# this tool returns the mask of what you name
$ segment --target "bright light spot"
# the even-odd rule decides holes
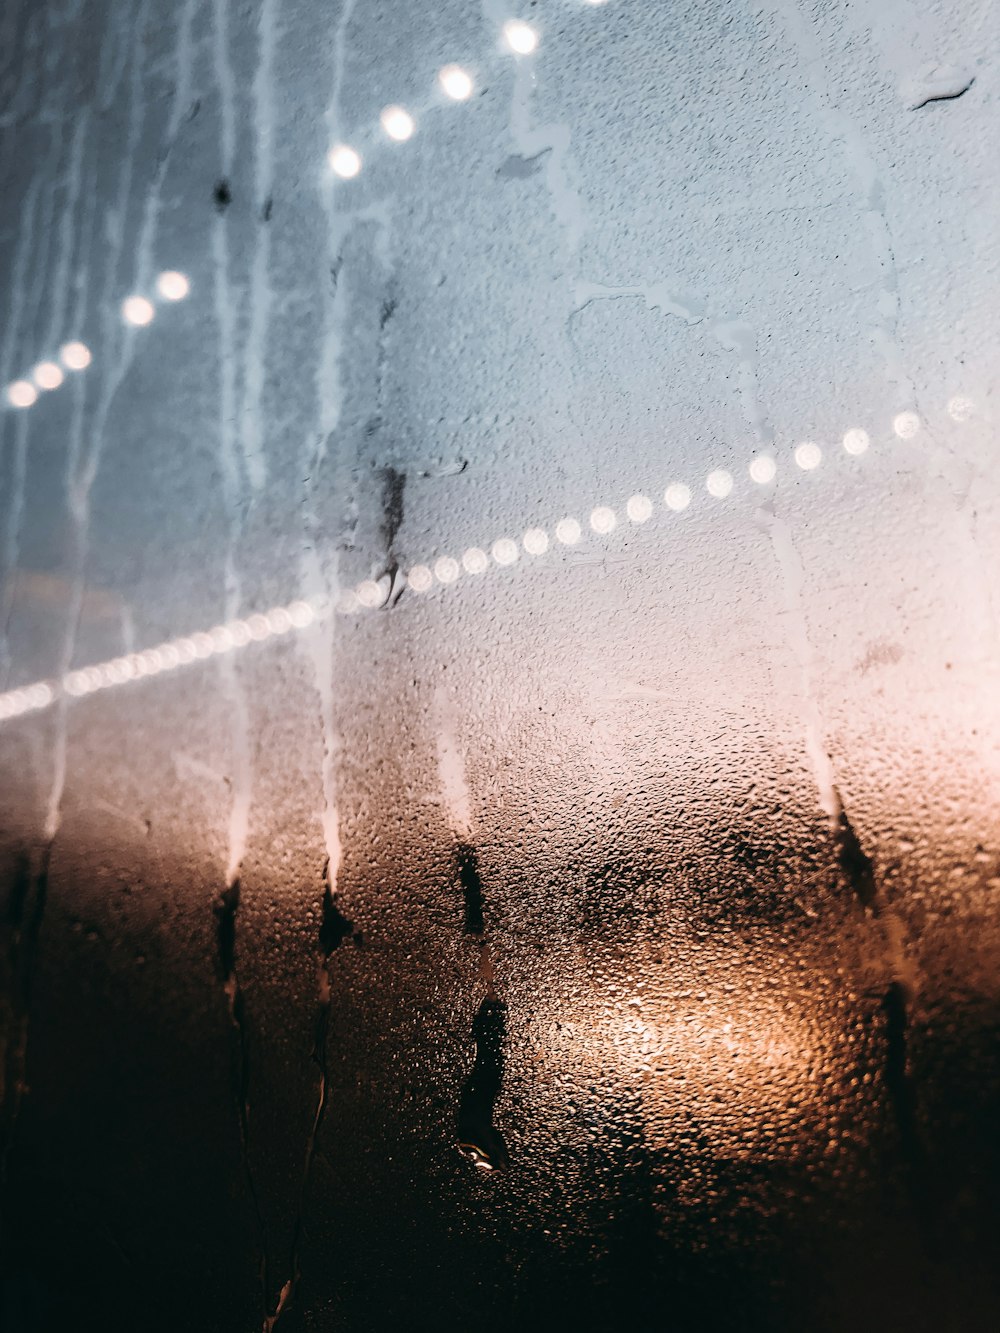
[[[653,508],[652,503],[645,495],[634,495],[627,501],[626,510],[628,518],[635,523],[644,523],[651,517]]]
[[[863,454],[868,448],[871,441],[868,434],[863,428],[851,428],[843,435],[843,446],[846,452],[854,457]]]
[[[733,489],[733,477],[729,472],[723,469],[716,469],[709,474],[706,480],[706,488],[713,497],[721,499],[727,497]]]
[[[251,633],[247,621],[238,619],[228,623],[227,627],[234,647],[245,647],[251,640]]]
[[[133,672],[131,664],[124,658],[119,658],[111,661],[107,666],[107,674],[112,684],[123,684],[132,678]],[[191,656],[185,660],[191,661],[194,656],[193,646],[191,646]]]
[[[452,64],[440,69],[438,76],[438,83],[444,93],[453,100],[458,101],[468,100],[473,91],[473,82],[471,76],[458,65]]]
[[[400,106],[388,106],[381,112],[380,121],[384,132],[392,139],[398,142],[404,142],[411,138],[415,130],[415,123],[411,115]]]
[[[761,455],[754,458],[750,463],[748,471],[751,478],[755,483],[762,485],[766,484],[773,480],[776,474],[776,465],[772,457],[765,455]]]
[[[431,570],[427,567],[420,564],[411,568],[407,576],[408,585],[416,592],[421,593],[428,591],[433,584],[433,576]]]
[[[538,556],[542,555],[549,549],[549,539],[547,534],[542,528],[532,528],[525,531],[522,541],[525,550],[529,555]]]
[[[31,687],[28,692],[31,699],[32,706],[36,708],[40,708],[48,706],[53,700],[53,693],[50,687],[46,684],[38,684]]]
[[[484,573],[488,567],[488,558],[485,552],[478,548],[473,547],[468,549],[462,556],[462,564],[467,573],[475,575]]]
[[[361,169],[361,158],[357,151],[347,145],[339,144],[332,148],[328,156],[329,165],[335,174],[344,179],[350,179],[356,177]]]
[[[89,348],[83,343],[79,341],[72,341],[63,345],[60,351],[60,358],[67,369],[77,371],[85,369],[90,365],[92,358]]]
[[[953,396],[947,404],[947,411],[955,422],[965,422],[974,414],[975,408],[973,401],[966,396]]]
[[[797,464],[802,470],[814,470],[819,466],[822,458],[822,451],[816,443],[807,441],[799,444],[794,450],[794,457]]]
[[[54,390],[62,384],[64,377],[63,372],[57,364],[50,361],[37,364],[33,372],[33,378],[38,388],[45,390]]]
[[[85,676],[82,671],[75,671],[70,673],[63,678],[63,688],[65,693],[73,697],[79,697],[86,693],[87,688]]]
[[[149,325],[153,319],[155,314],[154,306],[147,298],[133,295],[127,298],[122,304],[122,316],[126,323],[135,326],[140,327]]]
[[[267,613],[266,620],[269,628],[273,634],[282,634],[288,632],[292,627],[292,623],[286,610],[282,607],[278,607]],[[379,594],[380,600],[382,595],[379,588]]]
[[[312,607],[305,601],[297,601],[288,606],[288,614],[293,626],[300,629],[307,627],[315,621],[315,613]]]
[[[616,516],[613,510],[605,506],[597,506],[590,515],[590,526],[596,533],[606,534],[613,530],[617,522]]]
[[[189,638],[183,638],[175,642],[174,646],[177,652],[180,665],[186,665],[195,660],[197,653],[193,641]]]
[[[163,669],[167,670],[172,669],[181,664],[181,658],[179,649],[175,644],[169,643],[162,646],[159,650]]]
[[[914,411],[904,411],[895,416],[893,422],[893,428],[896,435],[900,438],[906,440],[913,438],[920,428],[920,419]]]
[[[209,633],[213,651],[219,653],[228,651],[235,646],[233,636],[228,626],[216,626]]]
[[[371,609],[380,607],[385,599],[383,590],[378,583],[372,580],[365,580],[356,587],[355,593],[361,606]]]
[[[357,597],[353,591],[348,589],[343,591],[339,597],[336,606],[337,611],[342,614],[349,615],[359,611],[360,605]]]
[[[443,556],[436,561],[434,567],[434,573],[441,584],[450,584],[456,581],[460,573],[460,567],[457,561],[451,557]]]
[[[190,282],[185,274],[175,271],[163,271],[158,277],[156,283],[157,291],[162,298],[169,301],[179,301],[187,297],[190,291]]]
[[[555,533],[558,540],[565,545],[574,545],[579,542],[582,534],[581,527],[578,521],[573,518],[564,518],[556,523]]]
[[[520,20],[509,20],[503,24],[503,34],[506,44],[511,51],[520,55],[530,54],[536,50],[538,45],[538,35],[536,30],[530,25]]]
[[[495,561],[499,564],[505,566],[511,565],[517,561],[519,554],[517,544],[509,538],[500,538],[492,545],[492,554]]]
[[[140,660],[142,663],[146,674],[153,674],[157,673],[163,669],[163,660],[159,651],[155,649],[151,649],[145,651],[140,654]]]
[[[247,619],[247,628],[252,638],[257,641],[261,641],[269,637],[271,630],[266,617],[258,613],[251,616]]]
[[[209,635],[203,632],[199,632],[191,636],[195,652],[196,658],[205,658],[211,655],[215,649],[212,640]]]
[[[676,483],[668,486],[664,494],[664,501],[668,508],[676,512],[682,511],[689,505],[691,498],[691,491],[687,485],[680,483]]]
[[[15,408],[29,408],[36,402],[38,396],[35,388],[29,381],[20,380],[14,382],[7,387],[6,393],[9,403]]]

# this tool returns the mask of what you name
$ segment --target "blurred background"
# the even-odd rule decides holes
[[[597,1329],[996,1329],[998,1320],[1000,1028],[997,365],[1000,21],[987,0],[639,0],[386,4],[371,0],[8,0],[0,16],[0,1155],[4,1327],[178,1330]]]

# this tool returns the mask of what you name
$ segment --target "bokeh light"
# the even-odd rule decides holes
[[[758,455],[751,462],[748,469],[751,478],[757,485],[765,485],[771,482],[776,474],[776,462],[770,455]]]
[[[544,529],[535,527],[527,530],[524,534],[522,541],[525,550],[529,555],[538,556],[545,554],[549,547],[549,538]]]
[[[485,551],[477,547],[472,547],[465,551],[462,557],[462,564],[467,573],[475,575],[484,573],[488,567],[489,561]]]
[[[412,590],[419,593],[427,592],[433,585],[434,579],[431,571],[426,565],[415,565],[409,571],[407,577],[407,583]]]
[[[638,494],[633,496],[627,501],[626,510],[628,518],[634,523],[640,524],[646,522],[651,516],[653,508],[652,503],[648,497]]]
[[[558,521],[555,528],[555,534],[560,543],[567,545],[574,545],[580,541],[582,533],[581,525],[575,518],[567,517]]]
[[[44,361],[35,366],[32,375],[34,382],[38,388],[45,390],[53,390],[57,388],[63,383],[64,377],[63,370],[53,361]]]
[[[963,395],[955,395],[948,401],[947,410],[950,417],[955,421],[960,423],[969,420],[974,413],[975,407],[971,399]]]
[[[190,291],[190,282],[186,275],[180,272],[171,270],[160,273],[156,282],[157,291],[162,298],[169,301],[179,301],[187,297]]]
[[[844,433],[843,440],[843,446],[848,455],[859,456],[869,448],[870,438],[867,432],[861,428],[851,428]]]
[[[123,319],[127,324],[137,327],[144,327],[151,323],[155,314],[155,309],[153,305],[147,298],[137,295],[132,295],[123,302],[121,309]]]
[[[85,369],[91,364],[92,356],[88,347],[82,341],[74,340],[63,345],[60,350],[60,358],[64,366],[69,370],[78,371]]]
[[[905,440],[913,438],[920,429],[920,419],[916,412],[910,411],[904,411],[897,414],[893,420],[893,429],[898,438]]]
[[[813,470],[819,467],[822,459],[822,451],[819,445],[811,441],[805,441],[796,446],[794,453],[795,462],[803,470]]]
[[[339,144],[330,149],[328,158],[329,164],[333,172],[338,176],[344,179],[350,179],[355,177],[360,173],[362,162],[360,154],[348,145]]]
[[[691,492],[689,487],[682,483],[673,483],[667,487],[664,496],[664,501],[667,507],[673,511],[679,512],[687,508],[691,499]]]
[[[539,40],[537,31],[529,24],[521,20],[512,19],[503,24],[503,34],[504,40],[509,50],[518,55],[525,55],[533,53],[537,49]]]
[[[706,488],[711,495],[716,498],[725,498],[730,494],[733,488],[733,477],[729,472],[723,469],[717,469],[708,474],[706,481]]]
[[[612,509],[606,506],[597,506],[590,515],[590,527],[599,534],[607,534],[615,528],[617,521],[615,513]]]
[[[492,548],[492,554],[495,561],[502,566],[511,566],[518,560],[519,554],[517,543],[508,538],[501,538],[494,542]]]
[[[383,130],[389,138],[397,142],[405,142],[411,138],[415,130],[415,123],[412,116],[402,107],[393,105],[387,107],[381,112],[380,120]]]
[[[30,407],[37,401],[38,393],[34,386],[28,380],[18,380],[9,385],[6,390],[6,394],[8,401],[13,407],[22,409]]]
[[[471,77],[460,65],[452,64],[444,67],[439,71],[438,78],[439,85],[446,96],[455,101],[465,101],[472,95],[474,85]]]
[[[446,585],[454,583],[460,575],[460,566],[454,558],[447,556],[442,556],[436,560],[434,567],[434,573],[439,582]]]

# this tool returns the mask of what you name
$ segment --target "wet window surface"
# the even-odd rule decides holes
[[[412,4],[303,0],[12,0],[0,16],[0,1246],[5,1327],[233,1331],[444,1329],[992,1330],[998,1326],[1000,1031],[997,371],[998,19],[988,3],[905,0],[614,0]]]

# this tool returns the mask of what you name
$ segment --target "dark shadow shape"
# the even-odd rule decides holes
[[[475,847],[460,842],[457,849],[459,878],[463,893],[465,918],[464,928],[467,934],[483,935],[485,931],[483,893]]]
[[[472,1034],[476,1041],[477,1051],[473,1068],[461,1094],[457,1120],[458,1148],[461,1154],[484,1171],[509,1167],[509,1157],[503,1136],[493,1123],[494,1107],[502,1085],[507,1018],[506,1004],[489,998],[483,1001],[473,1023]]]

